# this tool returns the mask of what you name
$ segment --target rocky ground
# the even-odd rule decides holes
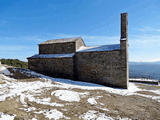
[[[7,69],[1,66],[0,71],[0,120],[46,120],[50,119],[57,120],[64,120],[68,119],[73,120],[129,120],[160,120],[160,86],[154,85],[143,84],[129,83],[129,90],[123,89],[112,88],[90,83],[74,81],[65,79],[58,79],[45,76],[28,70],[17,68],[11,67]]]

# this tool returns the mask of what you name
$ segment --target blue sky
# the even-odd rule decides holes
[[[99,45],[119,43],[120,35],[120,13],[124,12],[128,12],[129,36],[129,61],[155,61],[160,60],[160,6],[160,0],[0,0],[0,58],[16,58],[26,61],[26,57],[28,57],[38,53],[38,48],[37,44],[49,39],[53,39],[69,37],[77,37],[81,36],[85,41],[88,46],[95,45]]]

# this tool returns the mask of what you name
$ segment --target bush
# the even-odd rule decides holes
[[[1,63],[4,64],[11,66],[23,68],[28,68],[28,62],[21,61],[17,59],[0,59]]]

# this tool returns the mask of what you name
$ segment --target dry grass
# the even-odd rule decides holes
[[[143,84],[137,84],[138,87],[142,89],[151,90],[159,90],[160,88],[160,86],[155,85]]]
[[[160,96],[157,94],[152,92],[146,91],[138,91],[137,93],[143,94],[145,95],[156,96]]]

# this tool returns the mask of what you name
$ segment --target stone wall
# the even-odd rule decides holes
[[[126,47],[126,43],[125,41],[121,41],[121,50],[109,51],[104,51],[84,52],[76,52],[75,56],[71,57],[57,58],[28,58],[28,65],[30,70],[36,71],[40,73],[54,77],[67,78],[82,81],[96,83],[108,86],[116,87],[127,88],[128,84],[128,65],[127,61],[128,59],[126,55],[126,50],[125,45]]]
[[[92,82],[108,86],[116,87],[127,88],[126,83],[126,79],[122,79],[124,78],[123,75],[125,72],[124,68],[123,70],[122,68],[123,64],[121,61],[121,52],[119,51],[104,51],[100,52],[80,52],[76,53],[74,63],[75,63],[74,67],[75,75],[74,73],[75,79],[82,81],[91,82]]]
[[[84,41],[80,38],[78,39],[77,39],[71,42],[67,42],[47,43],[43,44],[45,43],[39,44],[39,54],[62,54],[75,53],[80,47],[85,46],[85,45]]]
[[[86,46],[83,40],[82,39],[78,39],[76,42],[76,49],[77,51],[80,47],[85,46]]]
[[[122,13],[121,16],[121,39],[124,38],[128,38],[128,14],[126,13]]]
[[[77,43],[73,42],[65,42],[63,43],[46,44],[39,44],[39,54],[59,54],[72,53],[76,52],[76,46],[75,48],[76,45],[75,44]]]
[[[123,81],[123,84],[127,86],[125,87],[128,87],[129,76],[129,72],[128,57],[128,40],[126,39],[122,39],[124,40],[120,40],[120,50],[121,64],[121,71],[122,69],[121,77]]]
[[[64,57],[66,58],[30,58],[28,59],[28,63],[29,69],[30,69],[37,72],[54,77],[66,78],[73,79],[73,61],[72,57],[66,57],[68,58]]]

